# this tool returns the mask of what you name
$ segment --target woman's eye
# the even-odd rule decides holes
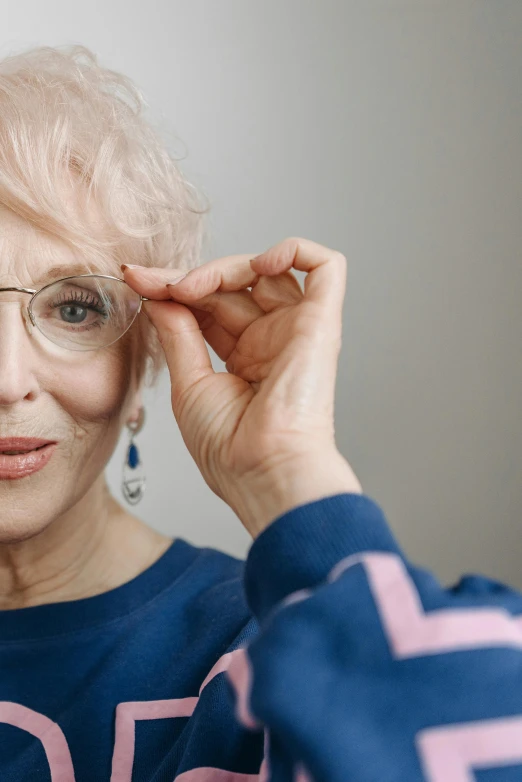
[[[89,328],[102,326],[108,320],[108,314],[100,302],[88,300],[84,301],[72,298],[68,301],[66,300],[51,302],[48,305],[48,316],[56,326],[60,326],[72,328],[77,327]]]
[[[81,323],[86,319],[87,315],[87,308],[83,306],[74,304],[70,304],[68,305],[64,305],[60,307],[60,312],[61,316],[66,322],[71,323]]]

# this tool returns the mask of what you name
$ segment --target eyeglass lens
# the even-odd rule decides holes
[[[110,345],[122,336],[132,324],[140,308],[141,297],[123,281],[91,275],[60,280],[42,289],[33,299],[31,309],[37,327],[45,336],[57,345],[74,350],[92,350]]]

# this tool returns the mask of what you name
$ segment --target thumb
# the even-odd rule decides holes
[[[142,303],[142,309],[154,326],[166,357],[172,389],[172,408],[177,421],[181,410],[181,404],[188,390],[206,375],[213,375],[214,371],[206,343],[195,317],[187,307],[171,300],[165,301],[150,300]]]

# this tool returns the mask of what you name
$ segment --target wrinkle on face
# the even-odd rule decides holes
[[[7,404],[2,399],[2,369],[0,365],[0,438],[12,435],[38,436],[59,440],[58,448],[48,465],[37,473],[19,480],[0,480],[0,569],[3,561],[2,544],[37,535],[64,514],[76,515],[79,520],[89,512],[88,507],[81,510],[79,504],[104,470],[117,444],[123,423],[130,414],[136,390],[131,382],[132,328],[112,346],[94,351],[70,351],[56,346],[35,330],[32,336],[25,332],[20,360],[25,362],[20,377],[19,397]],[[0,207],[0,287],[15,286],[34,288],[34,280],[48,267],[80,261],[79,253],[57,238],[45,234],[8,210]],[[7,296],[12,296],[24,306],[30,297],[20,292],[0,292],[0,309],[5,305]],[[15,307],[1,317],[19,318]]]

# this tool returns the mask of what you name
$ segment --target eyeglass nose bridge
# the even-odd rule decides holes
[[[33,314],[31,304],[33,298],[37,291],[36,289],[31,289],[19,287],[0,287],[0,292],[5,291],[23,292],[31,295],[31,299],[28,304],[28,312],[32,325],[36,328],[36,323]]]

